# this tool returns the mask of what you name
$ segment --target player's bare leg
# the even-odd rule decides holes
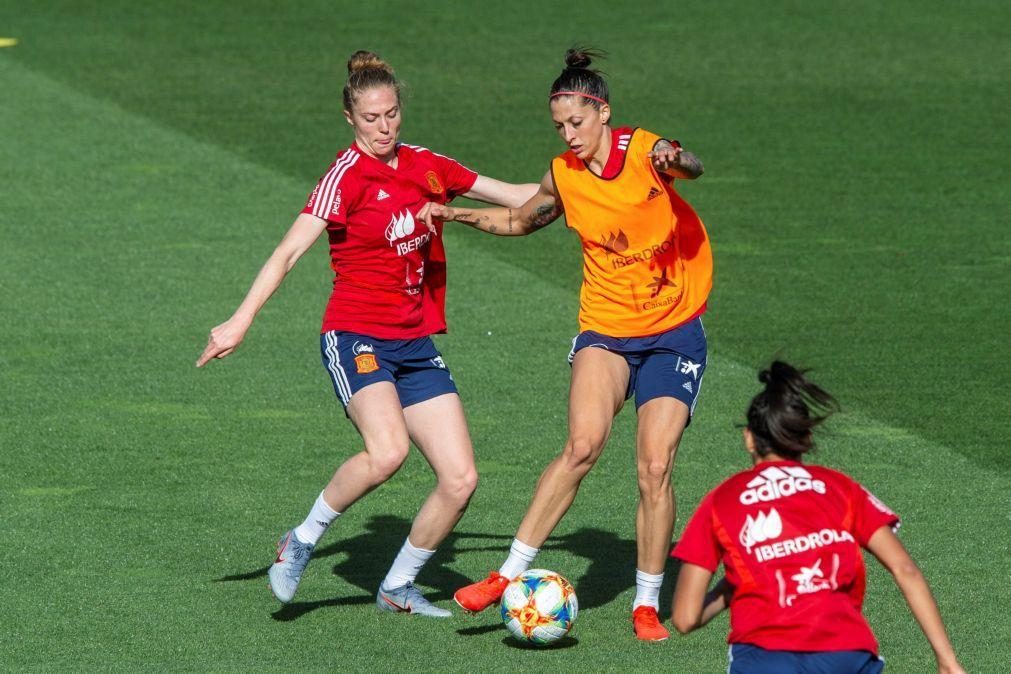
[[[364,440],[365,449],[349,458],[340,466],[323,491],[324,499],[333,510],[342,512],[395,474],[407,458],[409,449],[409,436],[404,416],[395,387],[391,382],[378,382],[362,388],[353,395],[348,406],[348,414]]]
[[[582,481],[600,456],[608,438],[614,417],[622,407],[629,380],[629,369],[624,357],[601,348],[589,347],[578,351],[573,360],[569,402],[569,436],[563,452],[549,464],[540,477],[530,505],[521,523],[516,536],[519,540],[535,548],[540,548],[572,504]]]
[[[629,369],[624,358],[603,349],[590,347],[581,350],[574,356],[569,404],[569,438],[562,453],[549,464],[540,477],[531,503],[518,531],[508,558],[499,571],[494,571],[485,579],[462,588],[453,597],[461,607],[470,612],[480,611],[497,601],[511,578],[524,570],[573,502],[581,481],[593,466],[605,446],[614,416],[621,409],[629,378]]]
[[[380,586],[377,596],[377,607],[385,611],[404,612],[438,618],[450,617],[451,613],[430,603],[414,584],[416,577],[463,514],[476,487],[477,477],[473,451],[462,406],[458,394],[449,393],[404,408],[404,416],[410,437],[419,448],[436,474],[437,484],[417,514],[408,537]]]
[[[403,411],[410,435],[436,474],[437,484],[417,514],[410,532],[410,541],[419,547],[435,549],[452,530],[463,514],[477,485],[478,478],[473,450],[460,398],[456,393],[450,393],[408,407]]]
[[[663,641],[669,637],[669,632],[659,621],[657,613],[659,594],[675,521],[675,503],[671,479],[678,446],[689,417],[689,409],[683,402],[671,397],[659,397],[646,402],[639,408],[637,436],[637,472],[640,497],[636,519],[637,550],[636,597],[633,604],[633,624],[638,639],[649,641]]]
[[[678,447],[689,417],[689,409],[683,402],[671,397],[661,397],[650,400],[641,406],[638,413],[637,444],[637,472],[640,497],[636,520],[637,540],[637,565],[640,570],[655,574],[662,573],[668,557],[675,518],[675,503],[671,478]]]
[[[340,466],[323,491],[303,524],[285,533],[279,542],[276,559],[268,571],[269,585],[275,597],[285,604],[292,600],[313,552],[316,544],[332,520],[370,491],[384,482],[397,471],[406,458],[409,446],[408,433],[395,388],[390,382],[380,382],[364,388],[355,393],[348,408],[349,415],[361,434],[365,444],[365,449],[347,460]]]

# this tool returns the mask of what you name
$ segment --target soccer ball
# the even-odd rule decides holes
[[[501,599],[501,616],[507,628],[515,638],[524,643],[537,646],[545,645],[562,638],[569,632],[577,616],[578,604],[574,588],[570,582],[556,572],[540,569],[532,569],[520,575],[507,586]]]

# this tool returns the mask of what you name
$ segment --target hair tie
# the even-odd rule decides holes
[[[584,97],[588,99],[596,101],[602,104],[608,104],[608,101],[603,99],[583,92],[573,91],[560,91],[554,93],[549,96],[549,99],[559,96],[568,95],[575,95]]]

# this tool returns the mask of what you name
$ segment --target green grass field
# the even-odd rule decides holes
[[[573,579],[583,608],[571,639],[552,651],[515,649],[493,613],[438,622],[377,613],[373,595],[433,479],[416,455],[393,480],[350,510],[323,540],[294,604],[279,611],[264,577],[277,535],[301,518],[339,461],[359,448],[319,362],[317,332],[331,277],[322,244],[309,253],[266,307],[239,353],[200,372],[193,367],[210,327],[228,317],[338,148],[351,141],[339,109],[347,55],[362,47],[384,54],[408,85],[402,139],[436,149],[496,178],[537,181],[562,146],[552,130],[544,98],[567,46],[578,39],[606,48],[616,120],[677,137],[706,162],[706,176],[681,190],[710,227],[718,270],[707,323],[711,351],[705,390],[677,462],[679,528],[705,491],[747,463],[737,431],[760,365],[778,355],[815,368],[815,378],[843,402],[814,459],[856,476],[904,517],[902,538],[928,575],[964,666],[972,672],[1005,672],[1011,657],[1009,558],[1009,274],[1007,105],[1011,12],[998,2],[577,3],[442,3],[224,2],[14,2],[0,5],[0,35],[21,43],[0,51],[0,411],[0,576],[0,670],[151,670],[726,671],[725,616],[701,632],[654,646],[635,643],[628,622],[634,571],[634,417],[626,410],[578,501],[537,561]],[[483,480],[465,518],[419,580],[444,607],[456,586],[499,565],[542,467],[564,442],[569,340],[574,333],[580,266],[577,241],[560,222],[528,239],[502,240],[454,227],[449,233],[451,332],[437,340],[462,390]],[[934,665],[929,649],[890,578],[874,566],[865,608],[891,672],[928,672]]]

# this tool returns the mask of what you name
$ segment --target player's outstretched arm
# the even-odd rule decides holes
[[[965,674],[964,670],[958,662],[952,646],[948,637],[938,608],[923,574],[889,526],[883,526],[876,531],[868,541],[867,548],[893,576],[936,656],[939,674]]]
[[[287,274],[302,255],[307,251],[326,228],[326,221],[304,212],[298,216],[284,237],[260,271],[239,307],[229,319],[211,330],[207,345],[195,364],[200,368],[212,359],[225,358],[238,348],[257,313],[277,289]]]
[[[726,607],[727,602],[726,595],[728,585],[724,578],[707,595],[707,589],[713,573],[701,566],[684,562],[680,568],[673,600],[672,621],[675,629],[683,635],[700,628]]]
[[[703,174],[704,168],[701,161],[692,153],[683,150],[680,144],[676,145],[665,139],[661,139],[655,143],[652,151],[648,153],[655,169],[660,172],[674,178],[694,180]]]
[[[436,220],[453,221],[465,223],[481,231],[502,236],[517,236],[530,234],[546,226],[558,218],[563,212],[560,199],[556,193],[550,172],[544,177],[535,194],[518,208],[459,208],[430,202],[422,208],[417,217],[432,229]]]
[[[465,197],[496,205],[512,208],[517,208],[521,206],[535,195],[540,185],[531,183],[523,184],[512,184],[479,175],[473,185],[470,191],[464,194]]]

